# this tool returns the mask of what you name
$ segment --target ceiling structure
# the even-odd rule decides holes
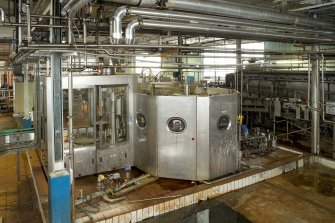
[[[307,17],[317,17],[323,20],[335,23],[335,1],[325,0],[237,0],[229,0],[234,3],[238,2],[252,6],[260,6],[275,9],[279,11],[303,14]],[[16,34],[14,26],[1,26],[0,39],[0,68],[10,64],[10,59],[15,53]],[[93,5],[91,14],[95,15],[99,9],[103,9],[105,18],[111,16],[113,12],[119,5],[115,1],[98,0],[92,1]],[[4,9],[6,23],[16,23],[16,10],[18,0],[0,0],[0,7]],[[160,31],[146,30],[145,33],[153,34],[157,33],[157,36],[153,35],[143,34],[138,40],[139,43],[156,43],[158,35],[166,34],[168,35],[163,35],[161,41],[167,41],[176,42],[177,40],[169,37],[170,31],[168,30]],[[49,13],[50,5],[50,0],[30,0],[31,15],[46,15]],[[39,28],[32,28],[32,32],[34,32],[40,41],[49,37],[46,34],[47,29]],[[94,27],[101,34],[105,33],[107,42],[109,29],[108,26],[108,21],[104,21],[104,25]],[[189,44],[198,44],[203,40],[195,41],[192,34],[188,36],[187,32],[183,32],[186,40],[189,37]],[[41,24],[47,24],[49,23],[48,19],[38,19],[32,17],[32,21],[38,22]],[[130,21],[135,17],[129,16],[123,21]],[[89,33],[88,38],[94,39],[94,33]],[[211,40],[204,39],[205,43],[210,45]],[[22,13],[25,13],[25,7],[22,7]],[[74,26],[74,30],[78,29],[79,27]],[[26,0],[22,0],[22,3],[25,4]],[[222,41],[222,37],[217,39]],[[229,39],[225,38],[227,42],[229,42]],[[191,38],[195,42],[191,43]],[[75,30],[72,34],[76,35]],[[173,32],[178,34],[178,31]],[[23,33],[24,36],[27,33]],[[27,21],[22,21],[23,23]]]

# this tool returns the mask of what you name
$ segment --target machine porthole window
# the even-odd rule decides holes
[[[231,125],[231,121],[229,116],[225,115],[221,115],[218,119],[217,124],[217,128],[220,130],[224,130],[229,129]]]
[[[173,133],[182,133],[186,128],[186,123],[184,119],[177,117],[173,117],[169,119],[168,118],[167,125],[168,129]]]
[[[138,114],[137,115],[136,121],[137,125],[141,128],[145,128],[146,126],[146,119],[144,115],[140,113]]]

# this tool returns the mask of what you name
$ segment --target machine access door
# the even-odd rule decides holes
[[[157,139],[158,155],[158,176],[170,178],[196,180],[196,97],[190,96],[157,96],[157,133],[158,141]]]

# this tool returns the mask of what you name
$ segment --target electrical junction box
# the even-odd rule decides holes
[[[326,114],[331,115],[335,115],[335,102],[326,102]]]

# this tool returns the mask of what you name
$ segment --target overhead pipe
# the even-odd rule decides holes
[[[267,22],[255,21],[251,21],[243,19],[236,19],[225,17],[220,16],[199,14],[183,12],[164,10],[158,10],[145,8],[129,7],[127,13],[129,15],[139,15],[145,17],[153,17],[157,18],[181,20],[194,21],[196,22],[199,21],[217,23],[228,25],[244,26],[249,27],[267,28],[285,30],[291,30],[297,32],[297,31],[302,32],[326,34],[332,35],[334,32],[327,30],[318,30],[298,27],[294,26],[277,24],[272,24]]]
[[[125,5],[129,5],[139,7],[152,7],[156,6],[157,3],[158,5],[158,0],[104,0],[101,2],[108,2],[117,3]]]
[[[122,39],[122,19],[127,13],[127,7],[123,6],[121,6],[114,12],[112,17],[110,19],[110,39],[111,43],[118,44]]]
[[[169,45],[157,45],[152,44],[148,45],[144,44],[135,44],[131,45],[121,44],[76,44],[77,48],[73,47],[68,44],[32,44],[27,47],[22,47],[22,50],[38,50],[50,52],[58,51],[59,52],[64,51],[68,51],[72,52],[75,49],[84,48],[87,50],[95,50],[103,48],[122,48],[151,49],[160,48],[169,49],[178,48],[181,50],[193,50],[191,51],[197,50],[209,52],[232,53],[237,53],[236,49],[223,49],[207,47],[199,46],[180,46],[171,44]],[[253,54],[276,55],[282,54],[287,56],[292,55],[300,56],[302,52],[296,51],[281,50],[275,51],[266,51],[266,52],[258,50],[244,50],[240,52],[243,54]],[[335,54],[335,50],[325,50],[327,51],[322,51],[323,55],[331,55]],[[311,51],[304,51],[304,54],[314,53]]]
[[[144,29],[151,29],[168,30],[186,32],[206,34],[214,35],[218,36],[231,37],[236,37],[245,39],[260,40],[267,40],[285,42],[295,41],[299,41],[307,43],[316,43],[325,42],[330,43],[335,42],[335,39],[315,37],[299,36],[292,35],[283,33],[267,32],[256,31],[248,30],[226,28],[222,26],[214,26],[198,24],[186,23],[169,22],[146,20],[141,20],[140,23],[140,27]]]
[[[37,27],[52,28],[66,28],[66,26],[64,25],[58,25],[42,24],[31,24],[30,22],[30,27]],[[28,25],[25,23],[3,23],[3,26],[12,26],[23,27]]]
[[[236,18],[240,18],[252,20],[264,21],[293,25],[311,27],[321,27],[330,29],[335,30],[334,24],[327,22],[318,20],[295,14],[287,13],[281,13],[275,10],[264,7],[258,7],[245,4],[237,3],[229,1],[219,0],[221,1],[209,0],[168,0],[163,2],[166,8],[200,13],[207,14],[211,14],[227,16]]]
[[[127,26],[125,32],[125,40],[126,44],[132,44],[134,43],[135,35],[135,29],[139,27],[140,25],[139,21],[138,20],[134,20],[130,22]]]
[[[83,6],[89,2],[91,1],[89,0],[69,0],[64,6],[61,11],[61,13],[63,16],[68,15],[69,17],[73,17]]]
[[[333,1],[325,3],[309,6],[300,8],[299,8],[288,10],[290,12],[298,12],[310,10],[321,8],[327,7],[335,4],[335,2]]]

